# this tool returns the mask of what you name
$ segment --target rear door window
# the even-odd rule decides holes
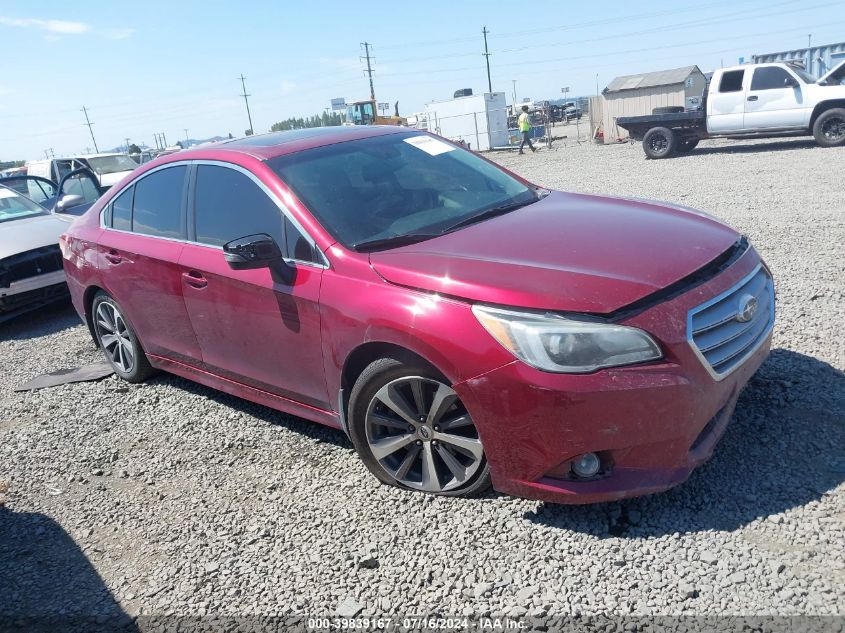
[[[131,231],[132,225],[132,203],[134,192],[134,186],[132,186],[116,197],[112,205],[111,224],[112,228],[125,231]]]
[[[271,198],[250,178],[237,170],[215,165],[199,165],[197,169],[195,201],[195,223],[196,241],[203,244],[219,246],[238,238],[259,233],[267,234],[275,239],[280,248],[285,249],[286,243],[281,210]]]
[[[743,86],[744,70],[739,70],[735,71],[730,71],[723,73],[719,87],[719,93],[736,92],[742,91]]]
[[[186,235],[186,226],[184,208],[187,180],[186,181],[187,166],[181,165],[157,171],[139,180],[135,185],[135,191],[132,221],[132,228],[134,232],[152,236],[184,239]]]

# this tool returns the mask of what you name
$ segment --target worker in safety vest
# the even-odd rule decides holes
[[[531,142],[530,135],[531,125],[528,106],[523,105],[522,108],[522,112],[518,118],[518,128],[522,135],[522,140],[519,147],[519,154],[524,154],[523,149],[526,142],[533,153],[536,149]]]

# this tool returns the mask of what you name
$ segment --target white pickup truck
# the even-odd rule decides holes
[[[665,112],[666,108],[652,115],[617,118],[617,124],[628,130],[633,139],[642,140],[646,156],[654,159],[667,158],[677,153],[691,151],[701,139],[717,137],[743,138],[806,135],[812,135],[820,146],[829,147],[845,145],[845,61],[817,80],[798,67],[784,63],[745,65],[715,70],[703,96],[701,110]]]

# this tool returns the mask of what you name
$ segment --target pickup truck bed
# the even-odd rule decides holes
[[[628,117],[621,117],[617,118],[617,124],[629,131],[631,137],[640,141],[648,130],[655,127],[693,131],[694,130],[704,130],[706,126],[706,114],[702,111],[690,111],[686,112],[669,113]]]

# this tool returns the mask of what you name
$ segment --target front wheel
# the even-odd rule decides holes
[[[401,487],[445,496],[470,496],[479,494],[490,486],[489,468],[478,430],[460,399],[443,377],[424,365],[385,358],[370,364],[357,380],[351,394],[349,407],[350,437],[363,462],[380,481]]]
[[[669,158],[675,151],[677,142],[677,138],[674,132],[668,128],[660,127],[649,129],[643,138],[643,149],[648,158],[656,159]]]
[[[823,147],[835,147],[845,145],[845,108],[832,108],[822,113],[816,120],[813,127],[813,134],[817,144]]]
[[[131,383],[142,382],[155,373],[144,352],[135,333],[124,317],[122,310],[111,296],[100,291],[95,297],[92,306],[92,316],[94,329],[98,343],[110,365],[119,377]]]

